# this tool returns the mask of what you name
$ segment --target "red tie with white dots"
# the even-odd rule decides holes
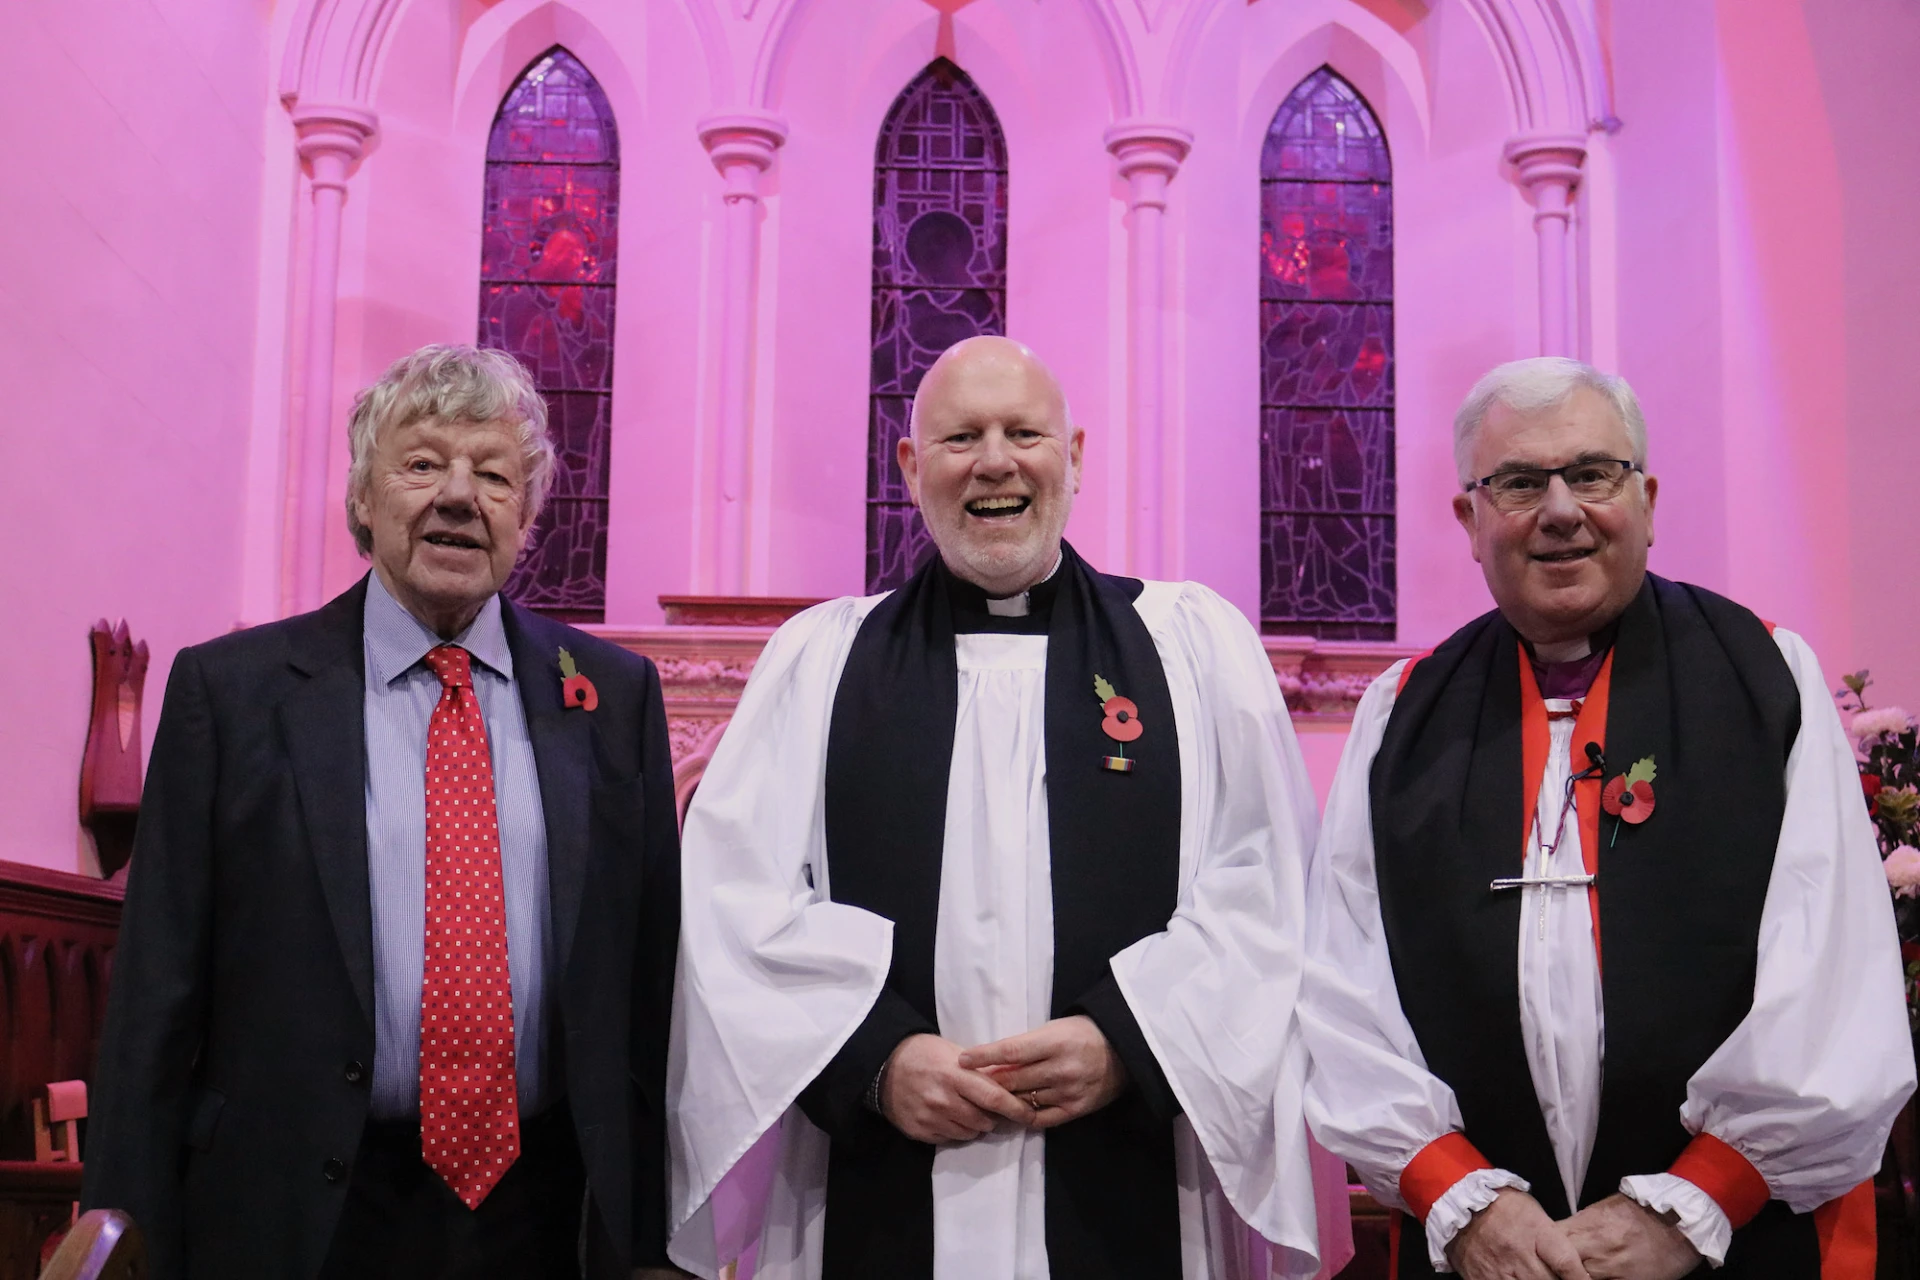
[[[438,646],[425,659],[444,687],[430,722],[426,766],[426,907],[419,1066],[422,1158],[470,1209],[477,1208],[520,1154],[513,1015],[501,863],[491,762],[485,726],[472,683],[469,654],[457,646]]]

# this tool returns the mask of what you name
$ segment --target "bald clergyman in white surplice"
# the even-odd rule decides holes
[[[686,819],[684,926],[669,1086],[675,1261],[707,1276],[717,1272],[709,1196],[742,1154],[776,1124],[781,1148],[756,1268],[759,1277],[1180,1280],[1237,1275],[1245,1222],[1277,1245],[1278,1270],[1308,1276],[1317,1268],[1312,1178],[1300,1105],[1304,1063],[1293,1012],[1301,966],[1303,856],[1312,838],[1313,800],[1274,674],[1246,618],[1204,586],[1109,578],[1061,542],[1083,448],[1054,379],[1025,349],[1003,339],[974,339],[947,354],[924,381],[900,462],[939,551],[900,591],[818,605],[781,628],[764,652]]]

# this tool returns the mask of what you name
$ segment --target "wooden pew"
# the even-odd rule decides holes
[[[145,1251],[139,1230],[130,1217],[116,1210],[95,1210],[82,1215],[40,1275],[40,1280],[142,1280],[147,1274]]]
[[[92,1083],[124,890],[119,883],[0,861],[0,1280],[32,1280],[40,1274],[43,1246],[50,1235],[68,1227],[79,1192],[82,1165],[70,1160],[38,1160],[32,1100],[51,1083],[70,1081]],[[50,1119],[53,1111],[65,1112],[65,1102],[48,1107],[50,1124],[64,1132],[65,1122]],[[84,1154],[84,1120],[74,1126]]]

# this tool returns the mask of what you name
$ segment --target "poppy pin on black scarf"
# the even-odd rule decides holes
[[[1130,699],[1119,695],[1105,678],[1095,674],[1094,689],[1104,715],[1102,731],[1117,744],[1116,754],[1103,757],[1102,764],[1105,769],[1127,774],[1133,770],[1136,761],[1125,756],[1125,744],[1135,741],[1143,735],[1144,727],[1139,719],[1136,704]]]

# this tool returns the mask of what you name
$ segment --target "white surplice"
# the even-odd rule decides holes
[[[828,1139],[792,1104],[861,1022],[883,985],[891,954],[891,921],[830,899],[831,868],[824,837],[824,766],[832,701],[855,633],[880,596],[817,605],[782,627],[763,653],[687,817],[684,839],[684,918],[668,1092],[674,1260],[707,1277],[718,1271],[711,1197],[720,1180],[767,1129],[780,1125],[780,1147],[760,1233],[756,1275],[771,1280],[808,1280],[819,1275]],[[1301,1104],[1306,1062],[1293,1011],[1301,972],[1304,858],[1313,838],[1314,801],[1279,690],[1257,635],[1239,612],[1198,584],[1149,583],[1136,605],[1166,670],[1181,750],[1180,878],[1176,911],[1168,927],[1111,958],[1114,977],[1184,1112],[1174,1124],[1185,1280],[1229,1277],[1240,1219],[1279,1245],[1274,1275],[1310,1276],[1316,1268],[1315,1209]],[[942,1034],[965,1045],[996,1040],[1046,1023],[1052,994],[1052,910],[1044,732],[1045,636],[982,634],[957,637],[959,688],[935,945],[935,991]],[[1046,1280],[1042,1134],[1008,1130],[940,1149],[933,1160],[935,1280]]]
[[[1773,634],[1801,693],[1801,727],[1786,766],[1786,806],[1761,922],[1755,997],[1749,1016],[1690,1079],[1680,1119],[1690,1133],[1710,1132],[1753,1163],[1775,1197],[1804,1213],[1853,1188],[1877,1170],[1894,1116],[1915,1082],[1888,889],[1860,792],[1854,757],[1816,659],[1797,634],[1778,628]],[[1300,1013],[1313,1061],[1306,1101],[1315,1137],[1354,1166],[1377,1200],[1404,1209],[1398,1183],[1406,1164],[1428,1143],[1462,1127],[1452,1089],[1431,1074],[1400,1004],[1381,918],[1373,855],[1369,779],[1405,664],[1397,664],[1372,684],[1359,707],[1327,804],[1309,883],[1309,953],[1313,958]],[[1586,891],[1532,887],[1524,890],[1518,935],[1519,1009],[1529,1068],[1569,1202],[1576,1204],[1595,1142],[1605,1047],[1601,982]],[[1584,872],[1578,817],[1571,811],[1553,858],[1542,859],[1562,818],[1574,720],[1550,720],[1551,744],[1526,855],[1526,875],[1578,875]],[[1717,1265],[1732,1233],[1725,1214],[1699,1187],[1659,1169],[1625,1178],[1622,1191],[1662,1212],[1672,1210],[1697,1250]],[[1437,1202],[1426,1223],[1430,1260],[1444,1272],[1446,1243],[1503,1186],[1527,1186],[1509,1171],[1471,1173]],[[1605,851],[1600,852],[1600,901],[1605,904]]]

